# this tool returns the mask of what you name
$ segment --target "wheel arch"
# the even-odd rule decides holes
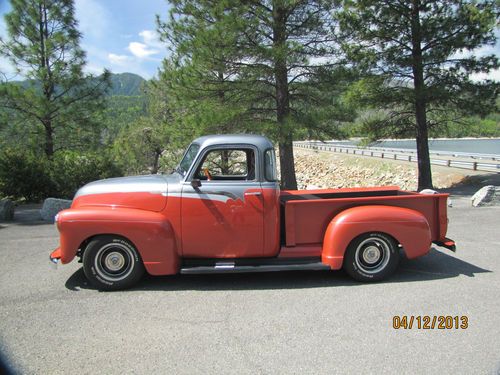
[[[58,221],[58,226],[60,233],[61,263],[66,264],[73,260],[79,250],[83,252],[89,242],[99,236],[109,235],[123,238],[133,244],[139,254],[148,273],[155,275],[177,274],[180,266],[180,258],[174,231],[168,219],[160,213],[143,210],[99,207],[71,209],[65,211]]]
[[[330,221],[325,232],[322,253],[322,262],[331,266],[332,269],[340,269],[343,264],[344,255],[350,243],[360,236],[366,233],[381,233],[389,236],[401,245],[406,256],[411,259],[426,254],[431,248],[431,232],[425,216],[419,212],[411,209],[392,206],[373,205],[371,206],[360,206],[347,209],[338,214]]]
[[[78,250],[76,254],[79,258],[82,258],[85,251],[85,250],[91,241],[100,237],[110,236],[114,237],[118,237],[125,240],[130,242],[137,250],[140,256],[140,253],[135,243],[125,236],[121,234],[113,233],[100,233],[98,234],[90,235],[90,236],[84,239],[78,247]]]

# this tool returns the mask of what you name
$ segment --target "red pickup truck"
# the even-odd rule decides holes
[[[266,137],[251,135],[219,135],[198,138],[189,146],[175,171],[169,175],[154,175],[109,179],[88,183],[77,192],[71,207],[57,214],[56,224],[60,234],[60,246],[49,255],[52,262],[70,263],[77,255],[82,260],[85,275],[93,285],[102,290],[116,290],[132,286],[147,272],[152,275],[190,273],[269,271],[311,269],[337,270],[343,268],[354,278],[361,281],[377,281],[391,275],[397,267],[401,254],[413,259],[429,252],[432,243],[455,250],[454,242],[446,238],[447,224],[447,194],[424,194],[402,191],[398,187],[281,191],[277,180],[274,147]]]

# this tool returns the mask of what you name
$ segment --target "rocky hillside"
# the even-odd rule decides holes
[[[318,152],[307,150],[295,149],[295,162],[298,186],[299,189],[324,188],[334,188],[380,186],[396,185],[405,190],[417,190],[417,164],[404,162],[396,162],[374,158],[351,156],[327,152]],[[433,177],[435,188],[446,188],[462,180],[464,176],[451,169],[433,168]]]

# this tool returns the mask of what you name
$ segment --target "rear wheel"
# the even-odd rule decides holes
[[[399,263],[399,250],[398,245],[394,239],[386,234],[378,233],[365,233],[354,239],[349,245],[345,254],[343,267],[350,276],[360,281],[379,281],[393,274]]]
[[[136,249],[130,242],[120,237],[114,236],[100,236],[90,241],[85,250],[83,256],[83,263],[84,273],[93,286],[101,290],[117,290],[131,287],[139,281],[145,272],[144,266]]]

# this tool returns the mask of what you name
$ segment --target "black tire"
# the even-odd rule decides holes
[[[344,258],[343,267],[348,274],[356,280],[366,282],[379,281],[384,279],[393,274],[397,268],[400,260],[398,243],[391,237],[382,233],[366,233],[357,237],[349,244]]]
[[[83,267],[85,275],[92,285],[101,290],[111,291],[129,288],[137,283],[142,277],[145,271],[144,265],[136,248],[128,241],[122,237],[108,235],[97,237],[90,241],[83,253]]]

